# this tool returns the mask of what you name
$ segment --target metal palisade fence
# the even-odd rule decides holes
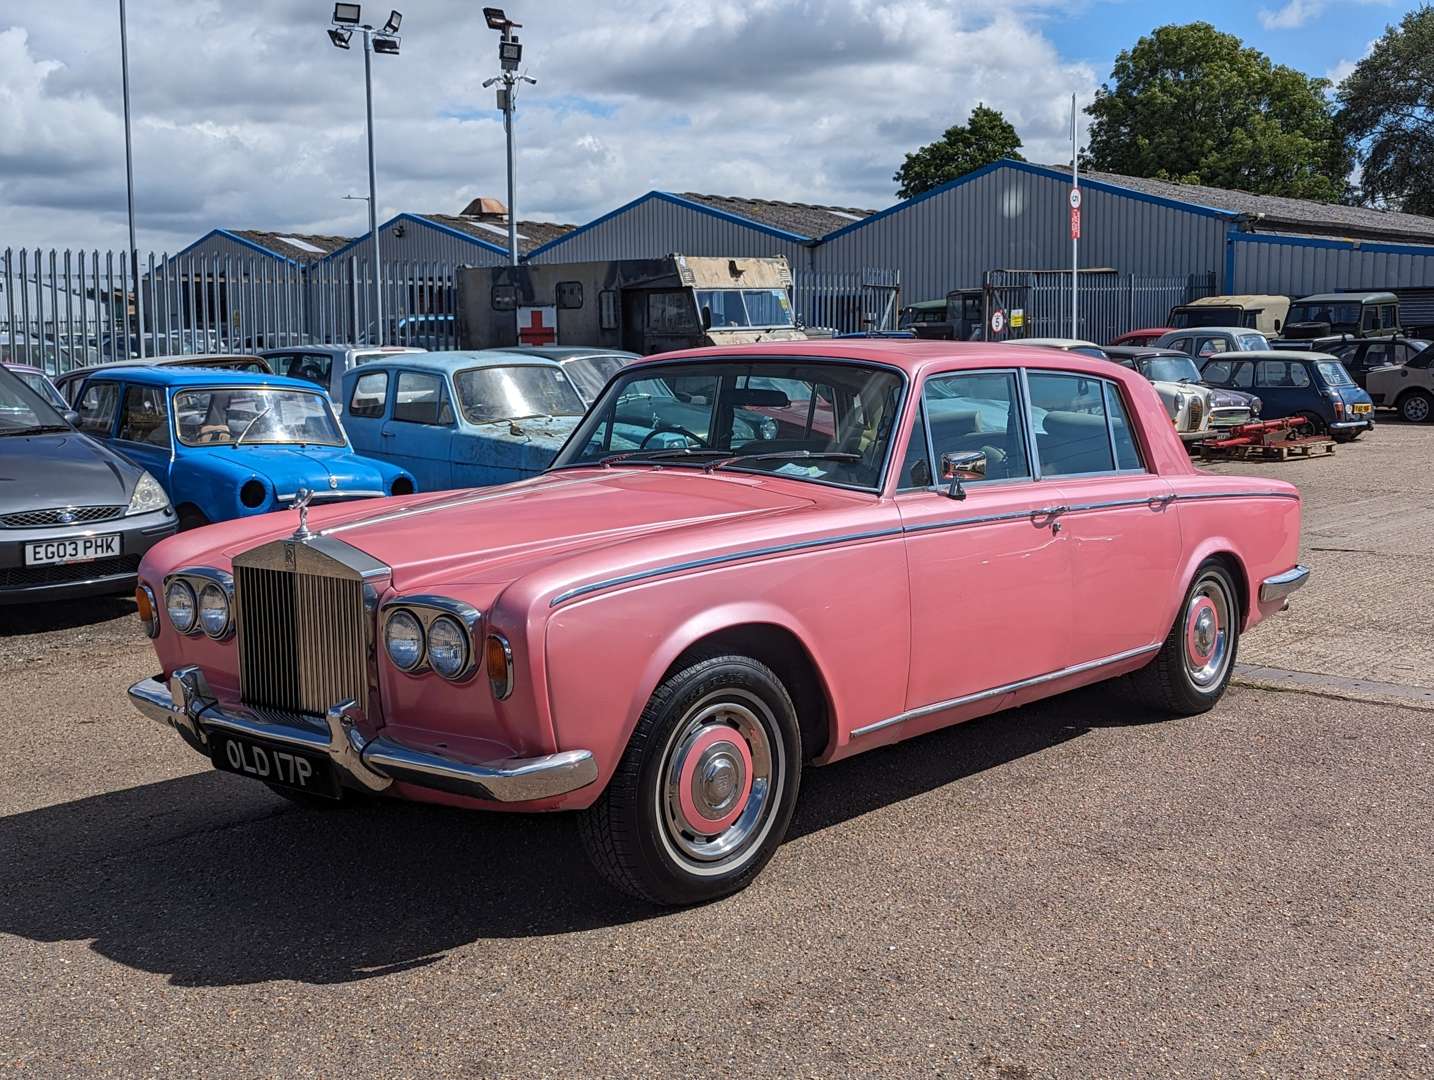
[[[268,257],[147,254],[132,262],[128,252],[5,249],[0,264],[0,360],[32,364],[53,374],[79,366],[143,356],[208,353],[245,353],[309,343],[375,343],[380,335],[374,316],[372,263],[356,258],[303,264]],[[383,342],[437,349],[458,347],[454,264],[390,260],[382,265]]]
[[[807,270],[794,273],[793,301],[797,316],[806,327],[813,329],[828,329],[838,333],[853,333],[895,330],[898,326],[901,278],[900,269],[870,267],[860,270]]]
[[[1218,286],[1215,273],[1170,277],[1122,275],[1114,271],[1083,271],[1079,276],[1078,319],[1076,337],[1102,345],[1133,329],[1166,326],[1171,308],[1204,296],[1214,295]],[[994,271],[987,271],[984,282],[989,297],[1009,315],[1016,310],[1022,311],[1022,326],[1011,333],[1021,337],[1071,337],[1071,276],[1069,271]]]

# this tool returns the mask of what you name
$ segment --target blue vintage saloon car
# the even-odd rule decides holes
[[[1337,442],[1350,442],[1374,427],[1373,400],[1365,390],[1359,387],[1339,360],[1331,355],[1315,352],[1274,350],[1255,352],[1228,352],[1207,360],[1201,370],[1202,381],[1209,386],[1234,389],[1257,394],[1262,403],[1261,419],[1301,416],[1316,434],[1327,434]]]
[[[346,373],[342,398],[346,426],[356,450],[409,470],[423,490],[486,486],[524,479],[545,470],[585,412],[583,400],[559,362],[525,351],[488,350],[402,354],[370,359]]]
[[[183,528],[281,509],[291,504],[300,488],[312,491],[317,502],[411,493],[418,489],[411,471],[354,453],[323,391],[305,380],[270,375],[198,368],[106,367],[87,378],[78,395],[79,428],[151,472],[169,494]]]

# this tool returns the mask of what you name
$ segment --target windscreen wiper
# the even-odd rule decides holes
[[[639,462],[646,459],[664,460],[663,459],[716,454],[726,454],[727,451],[707,448],[679,447],[677,448],[660,448],[652,450],[637,450],[610,455],[599,460],[597,464],[606,468],[612,464],[628,461]]]
[[[850,462],[860,462],[863,456],[853,452],[795,450],[791,451],[775,451],[730,455],[704,465],[704,471],[709,473],[739,462],[767,460],[787,460],[791,461],[810,460],[824,460]]]
[[[22,427],[0,430],[0,435],[7,436],[24,436],[47,433],[67,432],[73,430],[67,425],[45,424],[40,424]]]

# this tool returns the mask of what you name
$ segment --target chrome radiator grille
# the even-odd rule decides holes
[[[246,704],[290,712],[324,714],[330,706],[350,698],[364,705],[367,697],[366,667],[368,624],[362,580],[276,569],[243,566],[235,562],[234,577],[241,697]]]

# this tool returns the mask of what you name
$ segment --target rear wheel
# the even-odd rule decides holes
[[[1401,417],[1406,421],[1412,423],[1428,423],[1434,414],[1434,396],[1423,390],[1415,390],[1406,393],[1399,399],[1399,409]]]
[[[1303,421],[1306,430],[1305,434],[1316,436],[1325,434],[1327,429],[1324,419],[1314,412],[1305,412],[1298,414]]]
[[[1180,612],[1154,661],[1133,675],[1131,680],[1140,697],[1153,707],[1181,716],[1195,715],[1213,709],[1225,692],[1236,660],[1240,629],[1240,608],[1234,578],[1223,563],[1211,559],[1200,566],[1186,594]]]
[[[615,774],[598,802],[580,816],[580,833],[591,862],[613,886],[638,898],[662,905],[698,904],[736,892],[751,882],[775,852],[789,826],[798,791],[802,756],[798,721],[791,697],[773,671],[750,657],[723,654],[699,659],[662,682],[646,706]]]

